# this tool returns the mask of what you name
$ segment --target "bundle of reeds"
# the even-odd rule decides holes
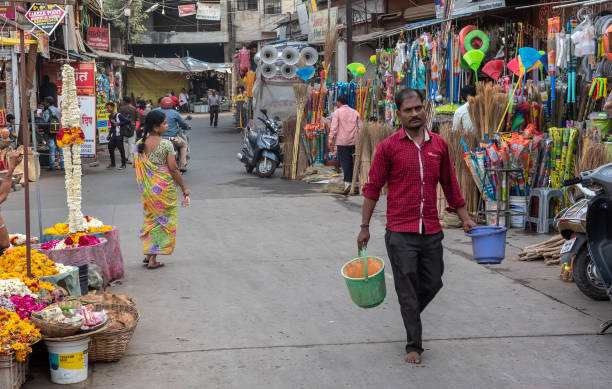
[[[486,82],[478,82],[476,85],[476,96],[467,98],[469,103],[468,109],[475,131],[483,139],[487,133],[491,139],[504,115],[507,101],[507,95],[503,93],[497,84]]]
[[[601,134],[593,129],[587,129],[587,135],[584,140],[584,144],[582,152],[582,156],[576,166],[575,173],[577,176],[580,172],[594,169],[609,162],[605,146],[601,141]]]
[[[337,43],[338,37],[337,30],[334,29],[333,31],[328,33],[325,40],[323,53],[324,55],[325,69],[328,73],[333,62],[333,58]]]
[[[284,143],[283,144],[283,165],[282,178],[287,179],[291,179],[291,171],[293,160],[293,151],[295,135],[296,121],[296,116],[291,116],[284,121],[283,124]]]
[[[296,121],[292,152],[291,169],[291,179],[294,180],[297,176],[297,164],[301,130],[302,128],[302,122],[306,105],[308,100],[308,93],[305,84],[298,83],[293,85],[296,102]]]
[[[440,131],[439,133],[446,141],[449,148],[449,152],[461,191],[463,197],[466,202],[466,209],[471,213],[477,212],[478,206],[478,202],[480,195],[476,185],[474,185],[473,177],[468,167],[463,158],[464,149],[461,140],[463,139],[468,147],[475,148],[479,145],[479,137],[476,132],[467,130],[453,131],[451,122],[442,122],[439,126]],[[440,214],[448,206],[441,188],[438,189],[438,209]]]
[[[358,183],[359,187],[359,193],[362,194],[363,186],[368,180],[368,175],[378,144],[395,132],[395,128],[387,123],[377,122],[364,122],[358,136],[356,147],[355,160],[352,183],[350,193],[355,193],[355,188]]]
[[[522,261],[530,261],[543,259],[547,265],[559,264],[560,260],[560,251],[566,239],[559,235],[540,243],[525,247],[518,255],[518,259]]]

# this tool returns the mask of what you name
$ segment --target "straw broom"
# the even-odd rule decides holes
[[[308,98],[308,94],[306,88],[306,84],[294,84],[293,87],[296,100],[296,124],[293,145],[291,167],[291,179],[295,181],[297,174],[297,162],[299,146],[301,127],[302,129],[302,121],[304,116],[304,112],[307,102]]]
[[[293,150],[295,131],[287,130],[288,131],[283,131],[285,138],[283,145],[283,165],[282,178],[289,179],[291,176],[291,172],[293,157]],[[292,129],[296,127],[296,118],[297,117],[293,116],[285,120],[283,124],[283,129]]]

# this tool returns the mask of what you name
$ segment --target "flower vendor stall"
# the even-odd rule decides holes
[[[123,277],[123,260],[120,248],[119,232],[115,227],[105,225],[99,219],[83,215],[81,209],[82,201],[81,194],[82,190],[81,183],[82,168],[81,164],[80,149],[84,137],[81,128],[81,117],[78,104],[74,74],[74,67],[65,64],[62,68],[63,89],[62,87],[61,121],[62,127],[57,135],[58,146],[63,148],[65,160],[65,176],[68,212],[68,218],[67,223],[58,223],[52,227],[46,229],[41,239],[42,245],[38,248],[56,261],[68,265],[83,266],[89,264],[96,264],[101,268],[104,284],[108,285],[112,280]]]

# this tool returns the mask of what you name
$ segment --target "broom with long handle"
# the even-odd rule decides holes
[[[298,153],[300,138],[301,126],[304,114],[304,110],[307,102],[308,96],[305,84],[294,84],[293,87],[296,100],[296,125],[293,149],[292,167],[291,174],[291,179],[295,181],[297,174],[297,163]]]

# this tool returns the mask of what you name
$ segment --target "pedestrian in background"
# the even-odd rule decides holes
[[[334,144],[337,146],[338,156],[344,175],[344,190],[346,194],[350,189],[353,177],[354,157],[357,135],[361,127],[361,119],[359,113],[348,105],[348,97],[345,95],[340,95],[337,99],[337,108],[333,115],[329,139],[329,143],[330,149]]]
[[[166,115],[160,110],[153,110],[146,116],[142,139],[138,141],[138,148],[134,160],[134,165],[145,216],[141,230],[140,237],[143,243],[144,262],[149,270],[163,267],[164,263],[157,261],[157,255],[169,255],[173,253],[176,241],[178,198],[177,184],[181,189],[183,193],[182,206],[189,205],[189,196],[190,192],[185,185],[175,159],[173,145],[169,140],[162,137],[168,130]]]
[[[185,88],[182,88],[181,92],[178,97],[181,110],[181,112],[185,113],[189,113],[189,96],[187,93]]]
[[[124,147],[126,151],[126,155],[128,163],[132,164],[134,151],[134,147],[136,139],[136,124],[139,119],[139,115],[137,109],[132,104],[132,99],[128,96],[123,96],[123,102],[118,111],[122,115],[130,120],[131,136],[124,136]]]
[[[217,94],[216,90],[212,90],[212,94],[208,96],[208,101],[210,116],[210,126],[212,126],[217,127],[219,110],[219,106],[220,100],[218,95]]]
[[[141,139],[142,137],[142,133],[144,129],[144,124],[146,116],[150,111],[151,109],[149,105],[143,100],[138,101],[138,106],[137,110],[139,117],[137,122],[136,129],[137,139]]]
[[[115,113],[115,104],[111,102],[106,104],[107,111],[109,114],[109,121],[111,125],[107,139],[109,141],[108,146],[110,158],[110,164],[106,167],[109,169],[116,167],[115,160],[115,149],[118,149],[121,157],[121,166],[117,169],[121,170],[126,168],[126,163],[127,161],[124,146],[124,141],[120,127],[130,126],[130,120],[120,113]]]
[[[437,187],[439,182],[449,203],[455,210],[463,223],[464,231],[468,232],[475,224],[468,215],[453,168],[448,146],[443,138],[426,128],[424,97],[419,90],[405,89],[396,95],[396,104],[402,128],[379,144],[369,174],[369,179],[365,186],[361,229],[357,241],[359,251],[366,247],[370,238],[369,223],[383,186],[388,185],[387,204],[387,220],[385,240],[403,320],[407,335],[406,363],[421,364],[422,344],[422,327],[420,315],[442,287],[442,274],[444,269],[442,240],[444,236],[438,219],[437,202]]]
[[[189,130],[189,126],[180,113],[176,111],[173,103],[171,99],[166,97],[161,99],[159,108],[152,111],[151,112],[159,110],[165,114],[167,130],[162,135],[162,137],[170,140],[179,151],[180,159],[180,172],[187,172],[187,151],[188,145],[186,139],[180,136],[179,129]]]
[[[474,131],[474,129],[468,109],[469,105],[468,97],[472,96],[476,96],[476,88],[472,85],[467,85],[462,88],[460,92],[461,101],[464,104],[456,110],[453,117],[453,131]]]
[[[43,102],[44,106],[44,110],[42,114],[42,119],[41,126],[44,131],[45,142],[49,149],[49,170],[55,170],[55,165],[56,151],[58,151],[60,159],[60,169],[64,170],[63,150],[57,146],[57,141],[56,137],[61,127],[61,121],[60,123],[61,115],[60,110],[55,105],[55,99],[51,96],[46,96]]]

